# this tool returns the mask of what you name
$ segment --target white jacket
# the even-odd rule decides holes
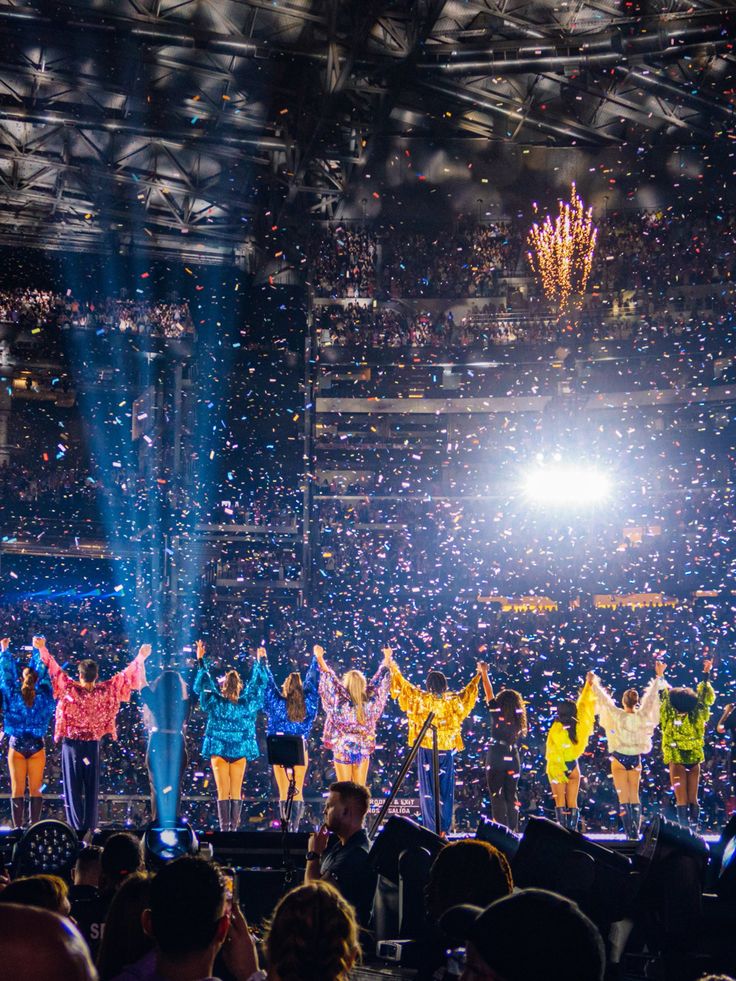
[[[617,705],[596,676],[592,685],[596,698],[596,711],[601,725],[606,731],[609,752],[630,755],[646,754],[651,752],[653,732],[660,720],[660,705],[659,692],[668,686],[664,678],[655,678],[651,680],[640,700],[639,706],[631,713]]]

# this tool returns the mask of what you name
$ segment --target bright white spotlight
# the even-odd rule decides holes
[[[527,498],[536,503],[549,506],[590,505],[600,502],[609,496],[611,489],[611,482],[608,476],[591,467],[583,466],[569,466],[554,464],[549,466],[542,465],[527,473],[524,482],[524,491]]]

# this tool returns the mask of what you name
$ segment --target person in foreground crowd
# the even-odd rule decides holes
[[[294,889],[285,895],[276,906],[266,941],[269,966],[268,981],[348,981],[352,968],[360,954],[358,928],[353,909],[336,888],[325,882],[310,882]]]
[[[302,736],[306,740],[310,735],[319,706],[318,678],[319,674],[317,659],[314,655],[303,684],[300,672],[290,672],[279,690],[269,665],[266,665],[268,673],[265,701],[268,735],[282,734]],[[296,788],[288,830],[298,831],[304,810],[303,790],[308,762],[306,757],[304,766],[294,766],[293,772]],[[289,775],[283,767],[276,766],[272,769],[278,789],[281,820],[285,818],[289,787]]]
[[[39,874],[14,879],[0,893],[0,906],[9,903],[48,910],[63,917],[69,916],[71,908],[67,883],[57,875]]]
[[[129,832],[116,832],[107,839],[103,848],[100,863],[100,877],[99,888],[91,895],[74,898],[72,904],[72,915],[89,946],[92,953],[96,959],[104,932],[107,915],[118,889],[129,876],[143,870],[144,862],[142,843],[136,836]]]
[[[605,729],[610,757],[612,777],[620,805],[624,831],[629,839],[638,839],[641,823],[641,805],[639,791],[642,768],[641,756],[651,752],[653,732],[660,720],[660,692],[668,686],[664,678],[665,664],[661,661],[655,661],[655,678],[650,681],[641,698],[635,689],[629,689],[622,695],[622,707],[618,707],[598,678],[594,674],[592,685],[596,700],[596,710],[601,726]]]
[[[219,688],[205,661],[205,644],[200,640],[197,644],[197,658],[198,670],[194,683],[194,690],[199,698],[200,706],[207,716],[207,721],[202,751],[204,756],[210,758],[217,790],[217,806],[221,831],[233,831],[239,828],[242,806],[242,787],[247,760],[257,758],[259,754],[255,728],[257,715],[262,706],[267,676],[265,665],[266,648],[260,647],[248,683],[244,686],[240,674],[234,670],[229,670]]]
[[[597,928],[575,903],[552,892],[531,888],[521,890],[498,900],[485,909],[469,905],[459,906],[449,910],[442,919],[443,929],[452,936],[461,936],[467,941],[464,971],[460,981],[531,981],[537,979],[548,981],[602,981],[605,969],[605,954],[603,941]],[[559,949],[562,943],[568,956],[552,956],[552,952]]]
[[[486,776],[490,797],[493,820],[506,826],[514,832],[518,829],[519,815],[518,786],[521,767],[519,743],[527,734],[526,708],[522,696],[514,689],[503,689],[496,697],[489,677],[487,665],[480,661],[479,666],[486,702],[491,714],[492,733],[486,756]]]
[[[100,742],[106,734],[116,739],[116,716],[121,703],[129,700],[132,692],[140,690],[145,684],[145,662],[151,653],[151,645],[142,645],[133,661],[123,670],[104,682],[98,681],[98,664],[89,658],[80,662],[78,668],[79,681],[73,680],[49,652],[44,637],[34,637],[33,644],[49,673],[57,702],[55,740],[62,743],[62,777],[66,821],[81,837],[97,827],[99,796]]]
[[[432,668],[427,675],[427,691],[422,690],[405,679],[394,661],[391,648],[385,648],[384,653],[391,675],[391,695],[407,715],[409,745],[415,742],[429,713],[434,712],[434,727],[436,728],[439,760],[440,828],[436,829],[432,764],[432,733],[428,731],[418,751],[419,792],[422,822],[426,828],[437,833],[447,833],[452,825],[454,803],[454,760],[456,751],[464,748],[461,733],[462,724],[472,711],[477,700],[480,670],[459,693],[448,692],[447,679],[443,673]]]
[[[0,917],[0,944],[2,977],[18,981],[96,981],[98,976],[91,959],[88,948],[76,927],[68,918],[63,918],[46,910],[7,903],[3,908]]]
[[[547,736],[545,755],[546,761],[546,772],[554,799],[556,821],[572,830],[577,829],[579,819],[578,796],[581,775],[578,760],[585,750],[594,728],[595,714],[595,697],[592,685],[594,676],[590,671],[577,701],[565,700],[557,705],[556,714]]]
[[[104,924],[104,930],[96,960],[100,981],[111,981],[126,968],[144,958],[153,948],[153,941],[143,930],[142,919],[143,911],[150,907],[150,889],[153,876],[140,870],[128,876],[118,888],[110,904]]]
[[[93,845],[88,845],[79,851],[72,873],[72,883],[69,893],[69,899],[73,903],[90,899],[96,896],[100,881],[102,847]]]
[[[144,719],[149,733],[146,755],[146,764],[149,780],[151,800],[151,821],[165,826],[173,826],[178,818],[180,809],[182,779],[188,762],[186,747],[186,735],[191,703],[186,683],[178,671],[166,668],[153,682],[146,684],[141,693]]]
[[[30,664],[23,667],[19,677],[17,664],[10,650],[10,638],[3,638],[0,642],[0,693],[2,700],[5,732],[8,737],[8,765],[11,783],[11,822],[13,828],[21,828],[27,823],[32,824],[40,820],[43,804],[42,787],[46,759],[45,738],[55,706],[51,682],[47,671],[34,647]],[[26,784],[28,785],[29,809],[28,822],[24,816]]]
[[[308,844],[305,884],[320,881],[332,883],[355,909],[358,920],[364,928],[369,922],[376,885],[376,876],[369,859],[370,845],[364,823],[370,804],[370,796],[366,786],[350,781],[339,781],[330,785],[329,794],[325,803],[323,824],[319,831],[311,835]]]
[[[389,673],[386,658],[368,683],[362,672],[349,669],[340,680],[326,662],[323,647],[316,645],[314,651],[320,670],[319,692],[325,716],[323,743],[326,748],[332,751],[337,780],[366,784],[370,758],[376,744],[376,727],[385,707],[389,691]]]
[[[142,922],[145,933],[153,940],[155,950],[117,976],[119,981],[195,981],[212,978],[215,958],[221,949],[227,968],[235,981],[258,981],[264,977],[258,970],[256,948],[239,906],[228,906],[224,879],[217,866],[198,857],[186,856],[165,865],[154,877],[150,886],[150,906],[143,911]]]
[[[715,693],[710,681],[712,663],[711,659],[703,659],[703,677],[696,691],[691,688],[682,687],[662,690],[661,697],[662,750],[664,762],[668,765],[671,785],[675,795],[677,819],[681,826],[697,830],[700,811],[698,796],[700,767],[704,760],[705,728],[710,715],[710,708],[715,700]]]

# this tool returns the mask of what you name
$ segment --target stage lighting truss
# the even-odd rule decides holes
[[[612,482],[609,476],[592,465],[567,465],[554,463],[547,465],[541,464],[527,472],[523,480],[524,495],[529,502],[547,507],[590,507],[605,501],[611,494]]]

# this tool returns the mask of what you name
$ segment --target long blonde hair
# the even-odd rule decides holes
[[[228,700],[234,702],[238,701],[243,686],[241,677],[237,671],[233,670],[229,670],[226,674],[221,687],[221,694]]]
[[[367,682],[363,673],[353,669],[346,672],[343,676],[342,683],[348,692],[353,703],[356,709],[356,717],[358,722],[362,724],[365,722],[365,704],[367,700]]]
[[[285,680],[282,689],[282,693],[286,699],[287,707],[287,716],[289,721],[300,723],[304,721],[306,717],[306,706],[302,681],[299,672],[291,672]]]

